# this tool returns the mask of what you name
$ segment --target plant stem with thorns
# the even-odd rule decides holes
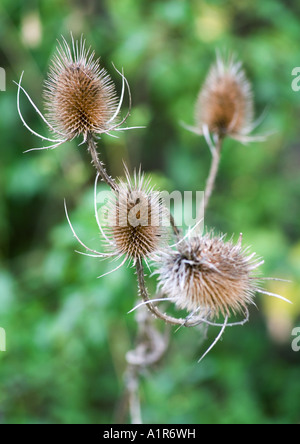
[[[104,166],[104,165],[99,158],[99,156],[97,150],[97,145],[92,134],[90,132],[87,137],[87,142],[88,150],[91,155],[93,164],[100,176],[103,181],[114,191],[116,191],[117,187],[115,182],[113,178],[110,176],[108,174]]]

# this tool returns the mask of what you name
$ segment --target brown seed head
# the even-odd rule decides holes
[[[228,135],[232,137],[245,135],[249,133],[254,114],[253,107],[253,96],[250,84],[240,63],[231,58],[226,62],[219,57],[216,63],[212,68],[199,95],[196,107],[196,126],[202,130],[203,126],[207,126],[210,132],[216,134],[221,137]]]
[[[109,122],[112,118],[117,108],[117,98],[114,85],[105,70],[100,67],[99,60],[94,60],[94,53],[85,48],[85,41],[81,38],[80,42],[74,42],[72,37],[72,50],[64,39],[59,45],[53,59],[48,78],[45,84],[44,96],[48,119],[57,133],[70,140],[77,136],[82,135],[86,138],[88,133],[101,133],[109,130]]]
[[[257,287],[257,281],[254,275],[254,270],[262,264],[255,255],[248,255],[239,243],[235,245],[232,241],[224,242],[224,237],[214,237],[211,233],[202,237],[198,236],[181,243],[177,251],[161,254],[161,264],[158,271],[159,279],[159,284],[163,293],[173,300],[179,308],[194,312],[199,310],[216,318],[220,314],[227,315],[242,311],[248,304],[252,303]]]
[[[144,175],[140,172],[135,174],[132,181],[126,167],[126,180],[119,182],[116,192],[112,193],[113,195],[108,204],[106,225],[105,230],[107,236],[111,243],[111,249],[119,256],[125,255],[135,263],[138,258],[146,258],[162,249],[165,245],[168,239],[168,231],[167,214],[165,209],[160,200],[159,193],[151,188],[149,181],[145,179]]]

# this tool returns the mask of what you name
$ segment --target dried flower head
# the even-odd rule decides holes
[[[207,234],[203,236],[198,235],[187,240],[178,245],[178,249],[161,255],[161,263],[158,271],[159,277],[159,284],[163,293],[176,303],[179,308],[186,309],[192,313],[199,311],[207,316],[216,317],[220,315],[228,316],[232,313],[238,313],[245,310],[248,305],[252,304],[256,291],[260,291],[255,271],[263,262],[254,254],[249,255],[246,249],[242,249],[241,242],[234,244],[232,240],[225,242],[224,236],[216,237],[211,234]]]
[[[88,133],[100,134],[104,132],[108,132],[117,109],[118,102],[115,87],[110,77],[104,69],[100,67],[100,61],[94,59],[95,54],[85,47],[85,42],[82,38],[80,42],[72,40],[73,50],[68,46],[67,42],[63,38],[63,44],[59,43],[57,51],[52,60],[52,65],[45,84],[44,96],[48,119],[57,133],[62,134],[69,140],[81,135],[86,138]]]
[[[45,82],[44,95],[46,117],[41,113],[28,94],[21,85],[23,74],[18,85],[18,91],[17,102],[19,115],[26,128],[38,137],[53,144],[49,146],[35,149],[42,149],[55,148],[65,142],[82,135],[84,143],[90,134],[100,135],[104,133],[112,136],[111,131],[121,131],[131,129],[121,127],[130,114],[131,102],[131,95],[128,83],[124,75],[115,68],[122,79],[122,90],[120,100],[118,100],[114,83],[105,70],[100,65],[99,59],[95,60],[95,53],[86,48],[85,41],[82,36],[80,41],[75,41],[71,35],[72,41],[71,47],[62,36],[62,42],[58,42],[56,53],[53,57],[48,77]],[[36,111],[56,137],[55,139],[45,137],[32,130],[25,121],[20,109],[20,90],[24,93]],[[127,87],[129,98],[129,111],[123,119],[118,119],[125,94],[125,87]]]
[[[132,180],[127,168],[125,168],[126,179],[119,182],[116,192],[112,194],[107,206],[107,216],[105,232],[111,248],[120,256],[124,255],[135,263],[139,257],[145,259],[159,250],[166,244],[168,237],[168,225],[167,212],[160,199],[160,193],[154,190],[150,183],[141,172],[135,172]]]
[[[94,197],[95,216],[100,231],[104,240],[106,252],[101,253],[86,246],[79,238],[76,234],[66,210],[67,218],[73,233],[80,244],[89,251],[88,256],[103,258],[108,258],[123,259],[121,263],[114,271],[124,265],[126,261],[132,262],[134,266],[138,259],[142,259],[147,263],[147,258],[155,259],[158,253],[162,251],[167,245],[169,237],[169,223],[167,210],[162,203],[160,197],[160,193],[154,190],[150,183],[141,172],[135,172],[132,180],[127,168],[125,166],[125,180],[120,180],[116,185],[116,189],[109,192],[109,194],[105,194],[105,203],[101,209],[101,216],[99,217],[97,202],[97,187],[99,174],[96,179]]]
[[[249,320],[248,304],[254,304],[254,297],[257,292],[278,298],[290,303],[286,298],[264,290],[260,287],[260,281],[267,280],[279,280],[271,278],[258,278],[256,270],[265,262],[257,257],[256,253],[249,254],[249,248],[242,248],[242,234],[237,245],[231,240],[225,241],[225,236],[215,236],[212,232],[202,236],[198,234],[191,238],[191,230],[187,236],[177,243],[177,249],[160,252],[159,262],[157,271],[160,297],[151,301],[147,296],[141,304],[137,305],[132,311],[142,306],[163,301],[171,301],[181,309],[186,309],[190,312],[185,321],[181,319],[177,320],[159,312],[159,317],[173,324],[192,326],[199,325],[221,327],[219,334],[200,359],[199,363],[210,352],[220,339],[227,327],[242,326]],[[243,321],[228,323],[229,317],[240,312],[244,313],[245,317]],[[225,320],[220,324],[215,321],[221,314]],[[152,312],[157,313],[152,307]]]
[[[253,122],[254,116],[254,108],[252,87],[248,80],[240,62],[235,61],[234,57],[230,57],[227,61],[218,56],[216,62],[212,67],[199,94],[196,106],[196,123],[195,127],[186,127],[192,131],[207,138],[211,134],[218,138],[230,137],[245,143],[256,140],[264,140],[264,138],[259,136],[255,137],[249,135],[259,122]]]

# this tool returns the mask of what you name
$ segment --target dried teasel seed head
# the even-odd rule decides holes
[[[201,312],[216,318],[221,314],[225,316],[245,310],[248,304],[252,303],[258,287],[258,281],[254,271],[263,263],[255,254],[250,254],[241,246],[241,242],[234,244],[232,240],[225,241],[224,236],[216,237],[212,233],[207,235],[193,237],[181,243],[176,251],[170,251],[161,255],[159,268],[157,273],[159,277],[159,285],[163,293],[173,300],[178,307],[193,312]]]
[[[74,41],[72,36],[72,47],[70,47],[64,38],[59,44],[57,51],[53,58],[48,78],[45,82],[44,97],[47,117],[54,130],[64,138],[70,140],[82,134],[86,140],[88,133],[101,133],[109,131],[113,119],[117,109],[118,102],[115,87],[110,77],[104,69],[100,67],[99,60],[94,60],[94,53],[85,47],[85,42],[82,37],[80,41]]]
[[[141,172],[135,172],[132,180],[127,168],[125,167],[126,179],[118,182],[116,191],[112,192],[107,207],[106,213],[105,234],[108,241],[110,250],[120,257],[124,255],[135,264],[138,258],[146,259],[150,256],[153,258],[157,252],[166,247],[169,236],[169,227],[168,214],[160,198],[160,193],[156,191],[151,187],[150,183]]]
[[[226,61],[218,56],[217,61],[212,67],[205,82],[203,87],[200,92],[196,106],[196,127],[202,132],[204,127],[208,128],[209,132],[217,135],[222,138],[226,136],[239,139],[247,135],[252,131],[253,127],[254,110],[252,89],[240,62],[236,62],[232,56]]]

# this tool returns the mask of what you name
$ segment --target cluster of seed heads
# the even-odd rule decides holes
[[[18,109],[21,120],[28,129],[42,140],[47,140],[52,145],[33,149],[53,149],[68,141],[81,136],[88,145],[98,172],[95,184],[95,215],[105,248],[105,252],[99,252],[86,246],[78,237],[72,225],[66,208],[67,217],[74,236],[88,252],[83,254],[104,259],[121,260],[116,270],[129,261],[134,265],[150,260],[156,264],[158,277],[158,288],[165,298],[175,303],[178,308],[187,310],[191,316],[199,315],[207,321],[221,316],[225,317],[224,329],[228,319],[232,314],[247,313],[248,304],[253,304],[256,292],[268,293],[260,288],[257,272],[263,261],[243,247],[241,240],[237,243],[212,233],[183,236],[172,223],[177,242],[173,247],[169,247],[170,231],[164,220],[172,218],[161,201],[158,194],[140,170],[131,178],[128,170],[125,166],[125,179],[114,181],[106,175],[93,144],[94,138],[104,133],[116,137],[112,132],[130,129],[122,126],[129,116],[131,104],[130,88],[124,74],[116,69],[122,79],[122,91],[119,99],[112,80],[90,49],[86,49],[85,40],[76,41],[72,38],[71,47],[63,37],[54,55],[44,90],[45,117],[39,110],[21,84],[22,76],[18,85]],[[261,139],[250,135],[255,126],[252,88],[240,63],[229,57],[227,61],[218,56],[199,94],[196,105],[195,126],[187,128],[198,134],[204,135],[210,147],[215,152],[214,143],[228,136],[244,142]],[[30,128],[23,117],[20,106],[20,95],[22,90],[55,138],[44,137]],[[100,177],[112,187],[112,193],[106,208],[105,225],[100,220],[97,207],[97,184]],[[129,96],[129,110],[123,119],[120,115],[126,88]],[[144,303],[152,304],[148,298]]]

